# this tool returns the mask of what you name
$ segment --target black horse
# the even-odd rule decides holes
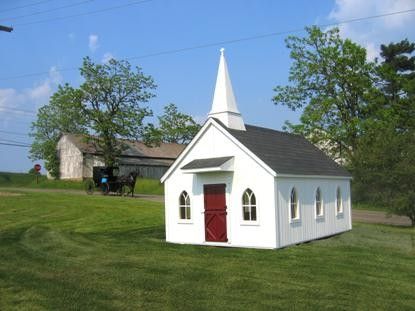
[[[136,180],[139,175],[139,171],[134,171],[129,173],[129,174],[124,176],[120,176],[117,181],[118,182],[120,183],[120,187],[121,195],[127,195],[131,193],[132,198],[134,195],[134,191],[136,183]]]

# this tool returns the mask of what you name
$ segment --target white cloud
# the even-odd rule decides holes
[[[112,53],[108,52],[104,53],[104,54],[101,61],[103,63],[108,63],[111,59],[115,59],[114,55]]]
[[[414,12],[387,16],[339,25],[339,27],[342,37],[347,37],[358,43],[367,49],[367,59],[372,60],[379,55],[379,44],[387,44],[391,42],[397,42],[407,38],[410,40],[415,40],[415,23]],[[415,8],[415,0],[354,0],[336,0],[335,6],[328,16],[331,21],[339,22],[369,16],[379,15],[411,9]]]
[[[34,84],[33,87],[20,90],[10,88],[0,89],[0,112],[7,114],[5,119],[12,120],[16,114],[28,114],[23,112],[19,112],[18,110],[36,111],[39,107],[48,103],[50,97],[55,90],[58,84],[62,82],[62,76],[55,67],[51,67],[49,71],[49,76],[44,80],[39,83]],[[18,111],[13,112],[14,108]]]
[[[92,35],[89,35],[89,48],[91,52],[95,52],[98,48],[99,47],[98,40],[98,35],[94,34],[90,34]]]

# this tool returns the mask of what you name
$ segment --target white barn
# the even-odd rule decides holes
[[[242,117],[237,108],[222,48],[212,108],[206,123],[161,179],[165,186],[165,213],[166,241],[176,243],[225,246],[234,247],[279,248],[332,235],[351,230],[350,174],[303,137],[269,129],[244,124]]]

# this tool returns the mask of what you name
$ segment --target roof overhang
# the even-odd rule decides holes
[[[210,158],[200,159],[196,159],[188,163],[181,168],[182,172],[190,174],[193,173],[199,173],[222,172],[232,172],[233,170],[234,156],[229,156],[227,157]]]

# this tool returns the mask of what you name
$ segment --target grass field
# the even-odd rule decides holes
[[[2,192],[0,199],[0,310],[266,310],[321,309],[344,310],[413,310],[415,305],[415,229],[356,223],[350,232],[327,239],[278,250],[236,249],[168,244],[164,240],[163,208],[161,204],[128,198],[47,193],[8,193]]]
[[[83,182],[79,181],[57,180],[50,180],[45,177],[47,176],[39,176],[38,183],[35,176],[30,174],[20,173],[14,173],[0,172],[0,187],[25,187],[29,188],[50,189],[63,189],[80,190],[84,190],[84,186]],[[163,185],[158,181],[160,180],[150,179],[138,178],[136,184],[135,193],[148,194],[163,194],[164,190]]]

